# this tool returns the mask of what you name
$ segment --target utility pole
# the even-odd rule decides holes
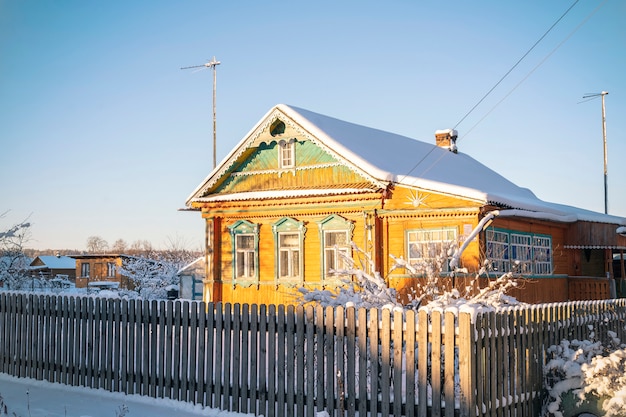
[[[213,68],[213,170],[216,166],[216,66],[222,62],[216,60],[215,55],[211,61],[201,65],[182,67],[181,69],[206,68]]]
[[[607,141],[606,136],[606,128],[605,105],[605,96],[609,94],[607,91],[602,91],[601,93],[589,94],[582,97],[585,99],[589,98],[589,99],[601,96],[602,112],[602,121],[603,141],[604,163],[604,213],[608,215],[608,172],[607,168],[608,162]]]

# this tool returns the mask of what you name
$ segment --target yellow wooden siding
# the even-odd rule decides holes
[[[244,174],[232,173],[221,189],[221,193],[233,193],[257,191],[292,189],[347,188],[363,188],[368,185],[371,186],[365,179],[345,167],[332,165],[314,168],[285,170],[278,172],[257,172],[252,175],[248,174]]]
[[[385,202],[385,209],[392,210],[425,210],[448,209],[475,207],[480,206],[479,202],[468,199],[441,194],[413,188],[399,187],[395,187],[389,194],[388,198]]]
[[[322,280],[322,267],[323,263],[322,254],[321,235],[318,224],[332,214],[338,214],[353,225],[351,240],[355,242],[365,242],[367,232],[364,216],[360,213],[341,212],[341,206],[336,210],[323,214],[310,215],[304,214],[298,216],[296,212],[291,217],[297,221],[303,222],[306,229],[303,242],[303,252],[302,267],[304,280],[302,284],[291,282],[285,285],[276,279],[276,243],[272,225],[285,216],[268,217],[262,212],[255,212],[249,209],[247,220],[259,226],[259,261],[258,265],[259,275],[258,283],[241,285],[237,280],[233,281],[233,242],[229,227],[240,218],[221,218],[220,239],[221,260],[220,258],[219,276],[215,280],[220,281],[221,302],[257,302],[260,298],[265,300],[269,303],[279,303],[291,299],[288,304],[293,304],[298,293],[298,288],[302,286],[309,288],[321,288],[325,285],[330,288],[334,288],[338,282],[336,278]],[[207,282],[207,288],[212,291],[213,283]]]

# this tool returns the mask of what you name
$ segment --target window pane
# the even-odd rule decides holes
[[[299,235],[297,234],[280,234],[279,237],[279,244],[281,248],[289,247],[296,248],[299,246]]]
[[[247,252],[247,261],[248,259],[247,266],[247,276],[250,277],[254,277],[255,275],[256,268],[255,263],[255,253],[253,252]]]
[[[253,249],[254,247],[254,236],[250,235],[237,235],[237,245],[238,249]]]
[[[287,251],[280,251],[279,255],[280,257],[279,272],[279,276],[281,277],[285,277],[289,276],[289,252]]]
[[[325,246],[346,245],[347,243],[347,233],[343,231],[336,232],[326,231],[325,234]]]
[[[299,277],[300,275],[300,261],[299,263],[300,258],[300,254],[299,250],[296,250],[292,251],[292,268],[291,275],[295,277]]]

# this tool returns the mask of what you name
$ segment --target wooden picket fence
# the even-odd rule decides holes
[[[546,360],[546,348],[565,339],[586,339],[592,330],[599,336],[612,329],[623,341],[626,306],[624,299],[516,307],[495,312],[465,311],[395,311],[370,309],[218,304],[182,301],[150,301],[0,292],[0,373],[59,383],[185,401],[215,408],[267,416],[313,416],[324,409],[334,416],[537,416],[542,403],[542,367]]]

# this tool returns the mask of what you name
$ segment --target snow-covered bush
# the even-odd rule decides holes
[[[9,289],[20,289],[27,286],[30,276],[27,269],[31,260],[25,256],[23,247],[29,236],[31,224],[25,220],[17,223],[5,230],[0,230],[0,284]],[[6,217],[6,212],[0,214],[0,218]]]
[[[602,403],[602,409],[606,412],[605,417],[617,417],[626,415],[626,348],[623,347],[612,351],[606,355],[599,355],[592,358],[590,363],[586,363],[582,365],[582,371],[584,384],[581,396],[583,398],[589,395],[605,399]]]
[[[127,276],[134,286],[134,290],[140,294],[142,298],[149,299],[163,299],[167,298],[166,286],[167,287],[178,282],[177,271],[179,270],[174,264],[164,261],[141,257],[129,257],[123,259],[120,271],[122,275]]]
[[[491,263],[487,260],[476,274],[473,281],[460,291],[450,285],[450,280],[442,280],[444,265],[452,255],[457,256],[458,252],[454,243],[445,249],[433,259],[423,260],[412,264],[401,258],[391,256],[394,263],[389,272],[402,267],[413,276],[422,278],[414,281],[415,285],[411,299],[404,305],[399,303],[395,289],[389,287],[379,272],[369,273],[365,270],[374,270],[374,264],[370,256],[352,242],[354,257],[344,256],[345,269],[333,271],[336,275],[353,277],[353,279],[342,279],[342,285],[335,290],[313,289],[300,288],[301,295],[301,303],[317,303],[323,306],[340,306],[404,308],[416,309],[420,307],[435,308],[443,308],[468,304],[485,307],[495,307],[521,304],[515,299],[505,293],[519,285],[519,279],[514,272],[506,273],[495,279],[489,281],[487,287],[476,289],[474,283],[481,276],[489,276],[489,267]],[[450,274],[459,273],[458,269]]]
[[[558,345],[551,346],[547,351],[550,359],[544,368],[544,387],[548,393],[543,409],[543,415],[547,417],[562,417],[567,407],[580,407],[592,401],[594,408],[599,398],[606,417],[617,417],[626,415],[626,345],[621,344],[615,333],[609,331],[610,342],[608,346],[604,346],[600,341],[592,340],[564,340]],[[564,400],[569,396],[573,400],[574,404],[564,404]],[[593,331],[591,336],[593,340]]]
[[[120,273],[129,278],[133,285],[133,289],[140,294],[143,299],[166,299],[168,290],[179,285],[179,280],[178,273],[182,267],[186,265],[197,257],[197,253],[186,251],[154,251],[144,256],[133,256],[124,258],[121,265]]]
[[[338,275],[354,277],[354,280],[346,279],[342,280],[343,284],[335,291],[300,288],[302,303],[317,303],[323,306],[349,306],[373,308],[390,307],[388,308],[401,307],[396,298],[396,291],[388,286],[380,274],[376,272],[370,274],[365,271],[367,265],[372,271],[374,265],[370,256],[352,243],[352,247],[356,255],[356,259],[344,255],[343,261],[347,268],[340,270],[330,271]]]

